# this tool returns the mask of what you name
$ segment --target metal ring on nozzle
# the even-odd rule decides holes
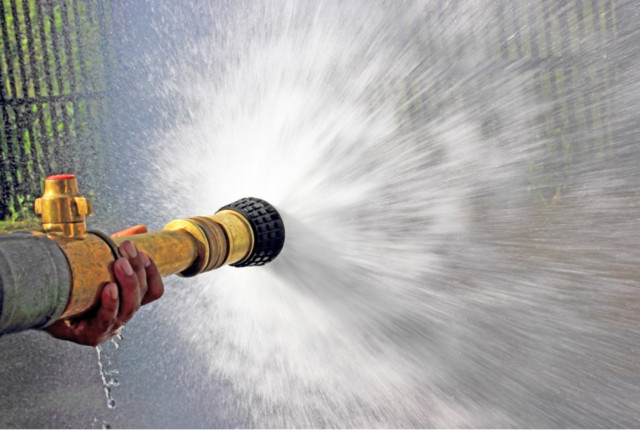
[[[231,266],[240,267],[265,265],[275,259],[281,251],[283,247],[285,239],[285,231],[284,224],[280,215],[276,209],[266,201],[256,198],[249,197],[241,199],[223,207],[218,211],[223,211],[227,210],[239,213],[250,223],[254,236],[254,244],[252,252],[246,258],[239,262],[231,264]]]

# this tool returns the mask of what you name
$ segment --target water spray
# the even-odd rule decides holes
[[[80,194],[76,177],[69,174],[49,176],[45,181],[43,196],[35,200],[35,211],[42,216],[42,232],[24,232],[0,237],[0,334],[47,326],[56,321],[84,315],[97,305],[103,287],[115,278],[112,267],[114,262],[119,256],[118,245],[127,239],[153,259],[163,277],[173,274],[190,277],[228,265],[237,267],[260,266],[268,263],[277,257],[283,246],[285,233],[282,218],[274,207],[261,199],[244,198],[223,207],[211,216],[202,216],[172,221],[160,231],[122,237],[113,239],[99,231],[87,230],[85,217],[93,214],[91,201]]]

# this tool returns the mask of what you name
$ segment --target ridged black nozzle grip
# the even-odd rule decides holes
[[[285,239],[285,228],[281,217],[277,210],[270,204],[263,200],[249,197],[241,199],[223,207],[219,210],[233,210],[243,215],[249,222],[253,230],[255,242],[252,252],[249,257],[240,262],[230,265],[235,267],[258,266],[263,265],[275,259],[281,251],[283,247]]]

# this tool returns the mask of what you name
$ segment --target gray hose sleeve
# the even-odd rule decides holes
[[[69,265],[64,254],[55,242],[44,236],[36,236],[30,233],[17,233],[0,237],[0,334],[4,334],[34,328],[42,328],[59,319],[66,307],[70,292],[71,281]]]

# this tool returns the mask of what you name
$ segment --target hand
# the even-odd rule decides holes
[[[115,261],[113,267],[115,276],[120,288],[113,282],[107,283],[101,293],[99,307],[92,314],[66,320],[60,320],[45,329],[48,333],[57,338],[71,341],[84,345],[97,346],[117,334],[118,329],[128,322],[141,305],[145,305],[161,297],[164,292],[164,286],[158,269],[146,253],[137,251],[134,245],[129,241],[125,241],[117,248],[123,257]],[[145,226],[139,225],[124,230],[113,235],[114,238],[148,232]]]

